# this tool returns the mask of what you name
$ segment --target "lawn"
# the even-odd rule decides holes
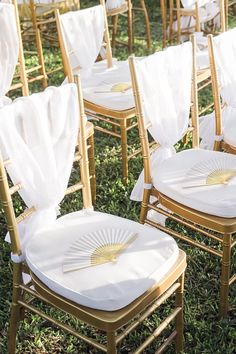
[[[227,319],[218,319],[220,263],[217,258],[198,249],[191,248],[188,244],[178,241],[180,248],[187,253],[188,263],[185,286],[185,312],[184,317],[185,353],[192,354],[231,354],[236,353],[236,295],[235,286],[230,289],[230,311]],[[129,181],[127,187],[122,184],[121,172],[120,147],[119,142],[114,138],[108,137],[96,132],[95,136],[96,158],[97,192],[97,200],[95,209],[135,220],[139,218],[140,204],[130,201],[129,196],[136,180],[142,168],[142,161],[140,157],[132,159],[129,166]],[[27,315],[25,321],[21,324],[18,334],[17,353],[25,354],[29,353],[46,354],[68,353],[75,354],[99,353],[87,345],[35,315]],[[2,208],[0,204],[0,354],[7,354],[6,343],[11,295],[12,267],[10,260],[10,247],[4,240],[6,229]],[[131,353],[135,348],[158,323],[160,318],[169,312],[171,303],[166,303],[161,311],[153,315],[145,321],[143,325],[133,332],[126,341],[122,343],[119,353]],[[158,2],[153,0],[146,1],[151,21],[152,47],[151,52],[161,49],[161,22]],[[103,341],[103,334],[98,331],[92,330],[82,323],[66,317],[62,312],[50,310],[42,304],[46,312],[54,313],[56,317],[65,319],[84,333],[88,333],[93,337],[100,337]],[[60,63],[60,53],[57,47],[50,47],[44,42],[44,52],[47,68],[51,68]],[[61,207],[62,214],[81,208],[81,198],[78,194],[66,198]],[[147,54],[144,41],[136,39],[134,49],[135,55],[143,55]],[[60,84],[63,78],[62,71],[51,76],[49,82],[56,85]],[[115,56],[120,59],[127,58],[127,51],[125,47],[120,47],[115,51]],[[143,30],[143,21],[140,13],[135,24],[135,30],[139,35]],[[130,150],[138,144],[138,133],[130,135]],[[145,353],[154,354],[158,346],[158,340]],[[230,16],[230,27],[236,26],[236,19]],[[27,59],[27,66],[36,59],[31,54]],[[23,208],[19,200],[16,205],[17,213]],[[82,4],[98,3],[94,1],[82,1]],[[166,351],[170,354],[175,352],[173,347]],[[125,38],[125,25],[120,35]],[[38,85],[31,87],[31,91],[39,89]],[[172,227],[179,227],[177,224]]]

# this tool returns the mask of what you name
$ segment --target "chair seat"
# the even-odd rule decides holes
[[[231,115],[230,115],[225,124],[224,129],[224,142],[228,144],[233,147],[236,147],[236,130],[235,119],[235,115],[233,114]],[[236,109],[233,108],[233,111],[236,112]]]
[[[196,149],[191,149],[176,154],[170,158],[164,161],[158,169],[154,169],[153,184],[158,191],[179,203],[196,210],[212,215],[220,217],[231,218],[236,216],[236,177],[231,179],[228,184],[221,184],[209,186],[202,186],[190,188],[184,188],[188,186],[205,183],[207,174],[216,169],[219,169],[225,166],[229,166],[233,169],[236,169],[236,156],[215,151]]]
[[[78,304],[101,310],[114,311],[126,306],[163,279],[176,261],[179,254],[179,249],[174,239],[162,232],[129,220],[103,213],[88,211],[81,211],[72,213],[60,218],[50,227],[46,228],[31,239],[26,247],[26,261],[32,272],[49,288],[58,294]],[[115,230],[125,230],[136,233],[137,237],[118,257],[117,261],[98,265],[68,272],[63,272],[63,265],[65,255],[73,244],[86,234],[111,228]],[[102,234],[96,237],[98,245],[102,243]]]
[[[107,64],[106,60],[94,63],[91,73],[80,71],[81,78],[83,91],[83,96],[85,100],[97,105],[103,107],[113,110],[121,111],[134,108],[134,103],[133,92],[131,86],[131,81],[129,69],[128,61],[118,61],[114,60],[112,68],[107,68]],[[112,86],[121,83],[127,83],[131,87],[124,92],[112,92],[111,90]]]

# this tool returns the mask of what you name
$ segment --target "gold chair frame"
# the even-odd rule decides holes
[[[147,9],[145,4],[145,0],[140,0],[140,5],[138,6],[133,7],[132,2],[131,0],[127,0],[120,8],[109,10],[107,10],[107,15],[108,17],[112,17],[112,48],[114,51],[116,44],[116,42],[123,44],[127,44],[128,46],[128,51],[131,55],[132,52],[134,39],[134,32],[133,27],[135,16],[135,12],[143,12],[145,22],[146,32],[146,39],[147,49],[151,49],[151,38],[150,23],[148,14]],[[118,26],[118,15],[126,13],[127,11],[128,33],[128,43],[125,43],[116,39]]]
[[[9,90],[9,92],[21,88],[22,92],[22,95],[25,96],[29,95],[29,91],[27,75],[27,71],[25,67],[25,61],[23,47],[21,32],[20,21],[19,19],[18,8],[16,1],[17,0],[13,0],[12,4],[13,3],[15,11],[15,15],[17,31],[18,36],[19,40],[19,57],[17,65],[19,68],[19,72],[18,76],[16,73],[13,78],[19,80],[19,82],[12,84]]]
[[[186,266],[186,256],[184,252],[180,251],[178,259],[174,265],[162,281],[134,301],[129,305],[119,310],[110,312],[92,309],[75,303],[66,299],[52,291],[41,282],[28,268],[27,263],[17,263],[13,262],[13,298],[11,308],[11,314],[8,341],[8,350],[9,354],[15,354],[17,328],[20,321],[24,318],[24,310],[34,313],[51,322],[57,326],[98,349],[109,354],[117,354],[117,346],[121,341],[144,320],[150,315],[167,299],[173,294],[176,294],[175,306],[173,310],[134,353],[135,354],[142,353],[145,348],[175,319],[176,327],[159,348],[158,353],[163,353],[169,343],[175,340],[177,353],[183,350],[183,296],[184,274]],[[16,185],[9,188],[7,176],[5,168],[11,161],[3,161],[0,154],[0,198],[2,201],[8,228],[11,238],[12,254],[19,256],[22,254],[18,231],[17,224],[33,213],[36,209],[33,207],[29,208],[16,218],[12,202],[12,195],[24,186]],[[83,204],[85,208],[91,207],[91,201],[87,149],[85,131],[85,116],[80,82],[78,77],[76,77],[80,107],[80,130],[78,143],[81,154],[77,157],[80,162],[81,182],[73,186],[68,188],[66,194],[82,189],[83,200]],[[48,315],[30,301],[35,298],[46,304],[61,310],[85,323],[101,330],[107,334],[107,345],[102,344],[78,332],[72,327]],[[30,273],[32,281],[32,283],[24,284],[22,280],[22,272]],[[128,324],[121,333],[116,334],[117,330]]]
[[[135,107],[124,110],[114,110],[98,105],[86,100],[84,100],[85,109],[87,114],[95,119],[95,120],[107,123],[112,129],[101,127],[96,124],[95,129],[101,132],[112,136],[121,140],[122,166],[123,183],[126,184],[128,180],[128,164],[129,160],[140,153],[140,149],[128,154],[127,134],[132,129],[137,127],[137,121],[132,122],[136,115],[135,111]],[[69,82],[73,82],[73,73],[69,61],[69,56],[67,47],[63,37],[62,27],[61,23],[59,10],[56,10],[55,12],[59,42],[62,54],[62,58],[65,76],[67,76]],[[104,45],[106,48],[106,59],[108,68],[112,66],[112,56],[107,19],[104,0],[100,0],[101,5],[104,7],[105,24],[104,39]]]
[[[227,0],[223,0],[225,1],[225,16],[226,30],[228,26],[229,9],[231,7],[235,8],[234,9],[234,13],[235,15],[236,0],[230,0],[232,1]]]
[[[236,231],[236,218],[226,218],[214,216],[192,209],[171,199],[159,191],[153,186],[152,189],[144,189],[142,202],[141,205],[140,222],[157,228],[175,237],[216,256],[221,259],[220,299],[219,313],[221,317],[226,317],[229,309],[229,302],[228,298],[229,292],[229,288],[236,280],[236,274],[230,276],[231,256],[232,250],[236,243],[236,238],[232,236]],[[144,169],[144,182],[146,186],[152,185],[152,178],[150,160],[150,153],[148,141],[147,128],[144,122],[142,108],[142,103],[135,68],[134,57],[129,58],[130,65],[132,84],[134,92],[139,129],[140,138],[142,149]],[[193,230],[198,232],[207,239],[217,241],[221,251],[205,244],[204,239],[200,242],[190,237],[173,230],[149,219],[147,214],[149,210],[153,210]],[[199,145],[198,105],[196,67],[196,62],[193,54],[193,69],[192,96],[193,102],[191,107],[192,113],[192,125],[190,129],[192,136],[192,147],[198,149]],[[158,206],[159,203],[168,210],[164,210]],[[150,201],[151,196],[155,198],[155,202]]]
[[[26,72],[28,84],[34,83],[34,82],[38,81],[42,82],[43,89],[44,88],[46,88],[48,84],[47,83],[47,74],[46,72],[44,59],[42,45],[41,34],[40,30],[38,26],[36,26],[36,18],[34,10],[34,2],[33,0],[29,0],[29,4],[24,4],[23,6],[28,6],[31,17],[30,19],[27,19],[27,21],[31,20],[32,21],[32,25],[34,29],[33,35],[35,39],[36,51],[37,56],[38,60],[38,65],[37,65],[26,70]],[[21,5],[17,4],[16,0],[12,0],[16,8],[17,6],[17,12],[19,20],[19,32],[21,32],[21,36],[22,46],[23,49],[24,41],[24,32],[21,28],[21,24],[23,24],[23,19],[20,18],[18,9]],[[29,75],[36,72],[36,74],[31,76]]]
[[[190,37],[193,33],[191,30],[198,32],[202,31],[201,30],[201,25],[199,15],[199,10],[197,0],[195,4],[195,9],[189,10],[181,7],[181,0],[176,0],[176,5],[174,0],[160,0],[161,12],[162,21],[163,37],[163,48],[165,48],[168,43],[172,44],[175,38],[178,45],[181,41],[181,35],[185,35]],[[181,16],[192,16],[196,21],[194,28],[190,27],[181,30]],[[225,0],[220,0],[220,31],[224,32],[226,27],[225,14]],[[177,21],[177,30],[175,34],[173,28],[173,27],[174,19],[175,17]],[[169,24],[169,32],[167,35],[167,28]]]
[[[208,47],[209,53],[210,65],[212,80],[212,86],[214,103],[215,115],[215,123],[216,125],[215,130],[215,134],[218,136],[223,136],[222,123],[222,107],[220,93],[220,87],[217,68],[216,65],[213,39],[212,35],[208,35]],[[228,144],[222,140],[220,141],[215,141],[214,146],[214,150],[221,150],[234,154],[236,154],[236,146],[235,146]]]

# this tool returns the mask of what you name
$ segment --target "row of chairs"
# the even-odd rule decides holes
[[[128,168],[129,160],[140,153],[140,149],[133,150],[129,148],[128,139],[128,134],[132,129],[137,127],[137,121],[134,119],[135,115],[134,101],[129,86],[130,79],[128,67],[128,63],[124,61],[115,61],[112,57],[107,20],[105,16],[104,30],[105,32],[104,44],[105,48],[100,52],[100,47],[101,43],[98,42],[98,38],[102,39],[102,27],[99,28],[96,39],[94,37],[95,46],[93,50],[97,52],[94,55],[93,62],[100,55],[101,58],[107,60],[107,68],[104,61],[96,63],[92,66],[93,63],[89,61],[85,64],[87,57],[81,57],[86,50],[88,54],[90,49],[86,48],[86,43],[70,43],[73,33],[68,29],[69,17],[73,18],[73,12],[60,17],[58,8],[56,11],[56,18],[65,76],[72,82],[73,72],[82,68],[81,73],[82,81],[86,82],[86,87],[83,92],[85,101],[86,112],[92,117],[104,123],[103,125],[96,125],[96,129],[120,139],[121,143],[122,167],[123,182],[126,184],[128,179]],[[199,69],[197,78],[199,89],[206,87],[206,81],[210,82],[210,71],[208,67]],[[73,26],[73,31],[77,31],[77,35],[82,32],[84,37],[92,35],[83,28]],[[88,81],[88,70],[85,70],[84,65],[88,66],[89,62],[92,69],[89,75],[94,78]],[[122,87],[111,87],[117,80],[125,82]],[[88,131],[92,133],[92,128],[90,123],[88,123]],[[65,18],[64,25],[63,29],[60,18]],[[28,92],[27,85],[23,85],[25,92]],[[95,192],[95,180],[93,177],[93,189]],[[74,50],[78,51],[77,56],[72,53]],[[111,94],[108,93],[111,88],[113,90]],[[83,17],[83,10],[79,16]],[[91,173],[94,175],[94,166]],[[205,110],[210,108],[206,106]],[[88,21],[92,21],[91,17]],[[198,54],[202,55],[202,51]],[[84,62],[80,63],[81,59]]]
[[[176,252],[176,244],[166,235],[134,223],[89,211],[85,214],[60,218],[45,230],[39,228],[40,238],[37,234],[27,243],[24,238],[25,234],[20,230],[20,239],[16,223],[34,215],[36,208],[36,226],[42,215],[38,200],[32,199],[34,194],[22,170],[22,155],[18,156],[20,149],[15,144],[18,133],[23,139],[22,151],[27,151],[27,147],[31,140],[29,134],[33,134],[32,120],[27,121],[23,114],[19,117],[19,101],[2,109],[1,150],[4,156],[1,165],[1,198],[4,202],[9,229],[12,240],[14,269],[14,297],[10,330],[11,336],[9,351],[14,352],[16,328],[23,307],[49,319],[24,298],[26,293],[53,304],[89,323],[107,332],[108,340],[107,347],[84,338],[96,347],[109,353],[116,353],[116,347],[124,337],[124,333],[115,337],[115,332],[132,318],[136,317],[150,303],[152,311],[177,289],[176,309],[156,331],[156,336],[173,318],[177,317],[177,328],[163,345],[160,352],[176,337],[177,350],[182,350],[182,299],[183,275],[186,260],[183,252]],[[229,287],[236,279],[235,274],[230,278],[230,262],[232,249],[236,242],[232,235],[235,231],[236,224],[234,212],[234,182],[228,182],[234,175],[235,157],[231,154],[198,149],[199,140],[197,98],[197,77],[193,41],[193,50],[190,43],[160,52],[146,58],[137,60],[131,56],[129,61],[144,162],[144,184],[140,177],[143,191],[141,221],[171,234],[220,257],[222,261],[220,314],[226,316],[228,309],[228,295]],[[146,233],[140,245],[139,253],[146,249],[160,250],[153,242],[158,236],[170,241],[172,250],[167,257],[171,264],[169,268],[164,264],[158,264],[158,270],[163,266],[169,274],[163,275],[161,283],[153,276],[153,282],[148,282],[140,299],[136,292],[138,287],[130,286],[134,290],[129,304],[123,303],[127,278],[118,279],[121,285],[119,298],[115,298],[114,291],[105,283],[96,283],[95,289],[100,305],[95,301],[89,284],[84,281],[89,275],[77,269],[69,271],[69,277],[61,273],[61,268],[69,242],[73,243],[77,239],[72,235],[82,228],[81,237],[89,233],[92,238],[98,229],[104,230],[104,224],[108,233],[111,225],[116,225],[119,232],[124,228],[139,234]],[[221,70],[221,84],[226,91],[232,89],[235,54],[235,29],[213,39],[209,36],[211,68],[216,71],[214,58],[218,58],[218,66]],[[68,193],[82,188],[85,209],[91,208],[86,138],[82,94],[87,90],[78,85],[80,116],[80,132],[78,161],[81,161],[82,182],[69,189]],[[148,210],[153,210],[171,218],[217,242],[222,246],[222,250],[202,244],[154,222],[148,215]],[[68,87],[69,97],[73,97],[72,101],[68,98],[68,108],[75,99],[75,92],[73,86],[65,85],[54,94],[60,97],[53,104],[47,99],[50,89],[38,99],[36,95],[22,100],[28,110],[31,104],[46,102],[46,107],[53,106],[59,112],[67,112],[60,104]],[[16,220],[11,204],[11,194],[22,189],[21,195],[30,209]],[[173,155],[173,145],[183,137],[188,131],[192,133],[193,149]],[[27,264],[29,268],[36,291],[22,283],[21,275]],[[76,137],[74,132],[74,137],[66,140],[72,148],[62,145],[65,150],[68,161],[72,163]],[[154,153],[151,162],[147,129],[160,147]],[[77,54],[64,47],[68,68],[68,78],[72,81],[71,59],[69,54]],[[71,21],[71,14],[60,16],[57,12],[57,22],[62,32],[67,19]],[[51,261],[56,255],[59,260],[56,266],[60,267],[59,275],[55,279]],[[5,166],[16,185],[10,189],[6,183]],[[124,260],[123,275],[137,266],[136,261],[132,265]],[[127,242],[127,252],[130,257],[136,246],[136,241]],[[75,290],[74,275],[81,276],[82,288]],[[53,208],[59,202],[63,195],[50,187],[57,200],[53,202]],[[223,95],[227,103],[224,107],[234,109],[232,92],[229,100]],[[7,121],[6,117],[14,116],[15,112],[23,129],[11,129],[14,125],[19,126],[19,122],[13,118]],[[97,11],[100,20],[104,14],[104,7],[96,7],[90,12]],[[223,169],[227,179],[210,175]],[[112,305],[103,298],[103,293],[111,294],[110,300],[116,299]],[[141,321],[137,320],[125,330],[126,335]],[[142,352],[152,340],[148,339],[136,352]],[[44,114],[49,119],[56,132],[58,128],[50,115]],[[96,266],[91,272],[92,279],[101,279],[96,273]],[[55,247],[58,241],[55,235],[60,234],[61,250]],[[190,107],[192,111],[192,125],[188,128]],[[87,78],[88,72],[80,70],[82,79]],[[87,13],[82,11],[74,15],[77,19]],[[141,315],[143,320],[150,313],[151,309]],[[65,180],[61,185],[66,186],[68,177],[66,173]],[[72,129],[73,118],[67,122]],[[74,331],[63,324],[61,328]],[[48,134],[42,124],[42,133]],[[39,151],[36,157],[46,155]],[[43,146],[50,149],[49,141]],[[41,159],[43,166],[50,164]],[[67,113],[66,118],[77,114]],[[223,62],[219,53],[225,54]],[[217,134],[217,141],[224,136]],[[183,78],[179,89],[179,77]],[[72,232],[68,241],[68,230]],[[117,310],[115,306],[121,306],[122,310]],[[28,147],[35,151],[33,144]],[[46,248],[53,253],[45,253]],[[112,279],[114,279],[114,271],[112,267]],[[160,208],[159,203],[168,209]],[[69,266],[73,268],[74,264],[69,262]],[[221,104],[217,106],[221,113]],[[72,168],[65,165],[67,171]],[[225,147],[221,142],[218,147]],[[145,254],[150,260],[150,253]],[[68,132],[62,124],[63,131]],[[98,240],[102,237],[95,234]],[[29,172],[33,168],[29,164]],[[88,222],[83,220],[88,216]],[[139,283],[145,283],[143,278]],[[84,337],[76,333],[79,338]]]

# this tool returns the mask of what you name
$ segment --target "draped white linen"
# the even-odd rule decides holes
[[[10,101],[5,95],[8,91],[10,87],[13,77],[15,69],[16,64],[18,59],[19,49],[19,40],[17,31],[14,6],[12,4],[2,3],[0,1],[0,107],[9,101]]]
[[[106,9],[109,10],[115,9],[120,7],[127,1],[125,0],[107,0],[106,3]]]
[[[199,20],[200,18],[201,29],[204,29],[204,24],[209,21],[213,20],[214,25],[220,28],[220,8],[219,1],[217,0],[199,0],[198,2]],[[192,16],[182,16],[180,22],[181,29],[191,28],[195,28],[196,21],[194,17]],[[183,7],[187,10],[195,9],[195,5],[196,1],[194,0],[181,0]],[[173,24],[173,29],[177,31],[177,22],[176,20]],[[186,36],[182,36],[184,41],[185,37]]]
[[[218,74],[220,91],[223,106],[222,113],[222,130],[224,136],[224,130],[227,129],[227,125],[230,121],[230,117],[236,117],[236,45],[236,28],[233,29],[221,34],[213,39],[214,50],[217,70]],[[218,139],[218,140],[223,138],[215,136],[215,114],[213,113],[209,115],[204,117],[200,123],[200,137],[202,138],[201,145],[202,148],[213,149],[214,145],[214,141]]]
[[[104,10],[102,5],[98,5],[87,9],[77,11],[69,12],[60,16],[62,24],[64,37],[69,53],[69,58],[70,64],[73,69],[80,67],[84,71],[89,71],[94,63],[98,55],[102,45],[104,32]]]
[[[17,99],[11,104],[7,105],[0,109],[0,150],[4,159],[10,158],[11,162],[7,168],[13,183],[21,183],[23,187],[20,194],[26,205],[30,207],[34,206],[36,210],[31,216],[19,224],[19,229],[21,245],[23,252],[28,241],[35,233],[56,220],[56,209],[63,197],[67,186],[72,166],[76,141],[78,132],[79,110],[78,105],[77,90],[75,84],[68,84],[58,88],[50,87],[42,93],[34,94],[28,97],[24,97]]]
[[[192,62],[192,44],[190,42],[177,46],[171,47],[164,51],[156,53],[145,58],[137,60],[135,65],[136,69],[138,83],[142,100],[142,110],[145,121],[149,126],[148,130],[156,142],[160,143],[160,147],[155,151],[152,157],[152,169],[158,168],[161,162],[175,153],[174,145],[181,139],[186,132],[188,127],[191,98]],[[131,200],[142,200],[143,184],[143,172],[142,172],[131,194]]]

